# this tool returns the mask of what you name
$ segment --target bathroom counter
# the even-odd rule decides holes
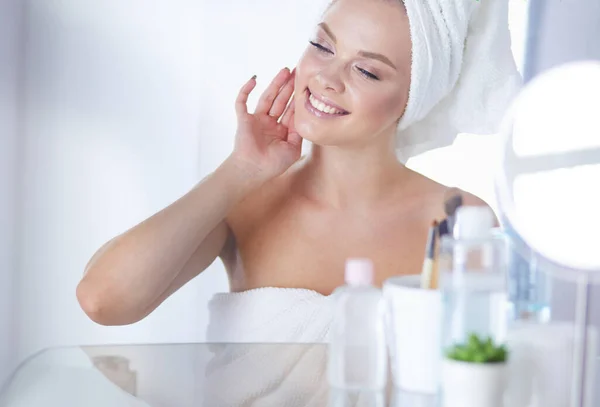
[[[0,395],[0,407],[81,407],[172,407],[204,406],[211,407],[240,406],[315,406],[324,407],[367,406],[424,407],[435,406],[435,397],[403,393],[389,389],[382,392],[367,392],[352,393],[328,388],[326,375],[327,345],[257,344],[163,344],[155,345],[72,347],[50,349],[36,354],[23,363],[5,385]]]

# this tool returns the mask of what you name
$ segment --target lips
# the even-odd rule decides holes
[[[307,110],[319,117],[328,117],[332,118],[344,116],[350,113],[346,110],[330,101],[320,96],[313,94],[308,87],[306,91],[307,97],[306,104]]]

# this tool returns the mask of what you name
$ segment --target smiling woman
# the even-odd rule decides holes
[[[410,85],[411,47],[409,21],[402,3],[398,1],[361,2],[357,1],[336,1],[326,11],[297,67],[296,78],[296,92],[299,97],[296,101],[296,126],[302,137],[318,145],[340,145],[349,146],[383,144],[388,149],[395,136],[397,126],[407,103]],[[299,108],[298,104],[306,105],[311,99],[324,105],[334,107],[347,113],[334,121],[323,123],[316,119],[313,110]],[[321,120],[323,114],[316,117]]]
[[[422,0],[336,0],[325,11],[294,70],[282,69],[261,96],[254,111],[249,113],[246,101],[258,82],[255,76],[242,86],[235,104],[238,124],[234,150],[221,166],[176,202],[104,245],[91,259],[76,292],[82,307],[91,318],[104,325],[129,324],[140,320],[219,257],[225,265],[232,293],[218,294],[210,304],[209,341],[243,341],[318,342],[326,339],[329,330],[331,294],[344,280],[344,263],[350,257],[367,257],[373,260],[377,285],[393,275],[420,273],[430,221],[444,217],[443,198],[449,188],[409,169],[398,158],[398,145],[407,146],[400,151],[413,154],[414,141],[446,140],[437,133],[456,132],[457,121],[447,121],[450,111],[479,122],[491,118],[482,111],[474,115],[463,101],[473,99],[473,105],[493,104],[493,112],[501,111],[517,88],[513,59],[494,70],[497,76],[482,84],[472,64],[494,63],[511,54],[506,22],[507,2],[434,1],[438,5],[426,8]],[[313,142],[311,153],[301,158],[303,139]],[[464,193],[465,204],[485,205],[480,199]],[[436,125],[426,124],[431,114]]]

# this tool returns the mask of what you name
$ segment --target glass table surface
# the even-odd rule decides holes
[[[330,388],[326,380],[327,346],[322,344],[161,344],[152,345],[94,346],[55,348],[42,351],[23,362],[3,387],[0,396],[0,407],[153,407],[298,406],[339,407],[362,406],[433,407],[438,404],[435,396],[400,392],[390,386],[383,392],[349,392]]]

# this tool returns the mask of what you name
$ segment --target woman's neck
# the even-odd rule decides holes
[[[311,152],[303,161],[300,179],[302,183],[302,190],[312,199],[336,208],[347,208],[368,206],[390,195],[398,184],[408,179],[412,172],[398,161],[393,148],[382,148],[376,145],[358,148],[350,148],[331,146],[320,146],[314,145]]]

